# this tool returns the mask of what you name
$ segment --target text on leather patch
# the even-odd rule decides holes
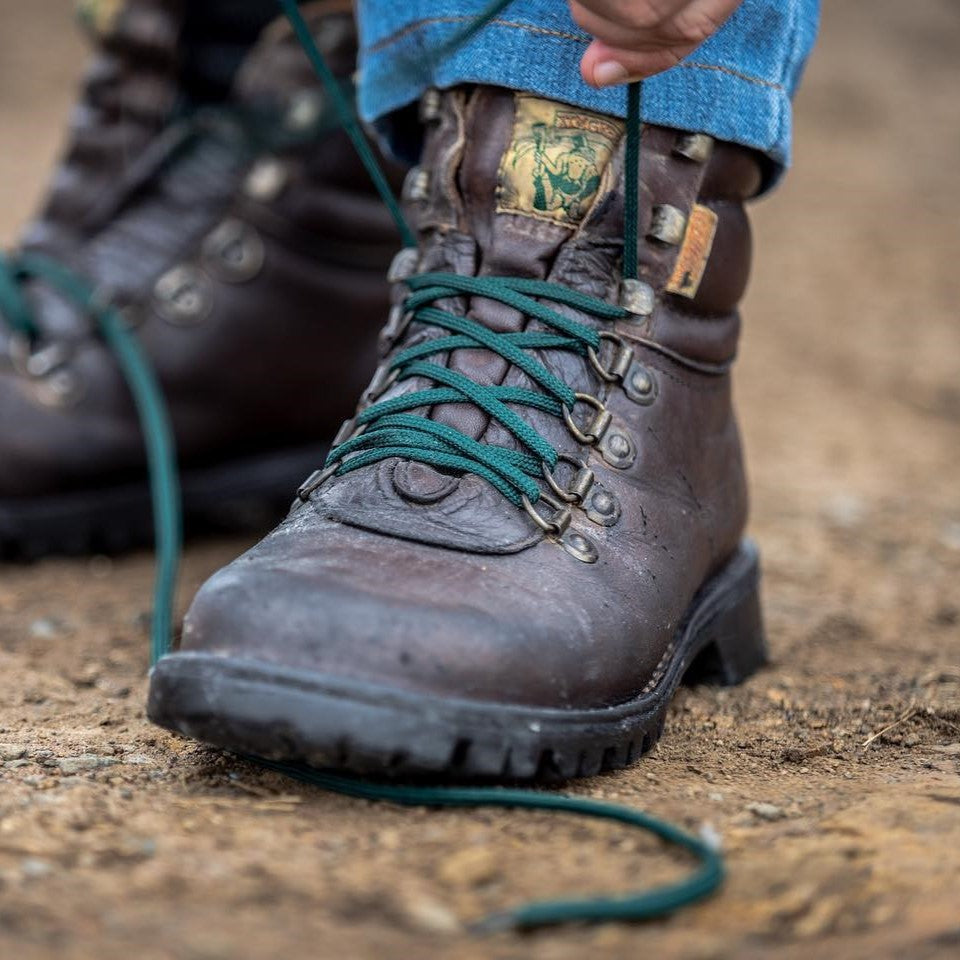
[[[515,98],[515,115],[512,139],[502,158],[498,175],[497,212],[519,214],[567,225],[578,225],[598,195],[602,175],[623,132],[623,123],[585,110],[518,93]]]
[[[692,299],[696,297],[712,248],[716,232],[718,219],[717,214],[707,207],[695,203],[690,214],[683,240],[672,275],[666,287],[667,292]]]

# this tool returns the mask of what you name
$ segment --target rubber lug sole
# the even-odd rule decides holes
[[[0,560],[33,560],[51,554],[66,555],[113,554],[153,544],[152,512],[149,487],[143,482],[34,498],[0,499]],[[300,483],[325,460],[325,451],[321,444],[222,463],[210,467],[184,470],[181,475],[184,522],[187,535],[267,530],[285,515]]]
[[[152,670],[148,706],[148,718],[164,727],[220,748],[275,760],[378,776],[428,776],[435,779],[522,781],[567,779],[625,767],[651,749],[660,737],[670,701],[682,680],[730,685],[741,682],[768,661],[759,601],[759,566],[756,548],[746,541],[726,566],[699,591],[676,635],[672,654],[655,686],[629,702],[610,707],[582,710],[525,707],[428,696],[366,683],[296,671],[257,661],[213,654],[184,652],[165,657]]]

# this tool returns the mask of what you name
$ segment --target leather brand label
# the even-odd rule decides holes
[[[81,24],[95,36],[102,37],[110,35],[113,31],[116,23],[123,8],[123,0],[77,0],[77,15]]]
[[[577,108],[519,93],[515,97],[515,115],[512,139],[501,160],[497,191],[497,212],[519,214],[566,225],[578,225],[595,200],[600,188],[602,176],[623,133],[623,122]]]
[[[718,216],[713,210],[695,203],[690,214],[681,248],[676,261],[673,273],[666,287],[667,292],[692,299],[696,297],[711,253],[717,227]]]

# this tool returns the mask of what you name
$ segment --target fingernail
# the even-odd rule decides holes
[[[628,81],[629,77],[629,72],[622,64],[616,61],[604,61],[596,65],[593,70],[593,77],[595,84],[599,87],[607,87],[622,84]]]

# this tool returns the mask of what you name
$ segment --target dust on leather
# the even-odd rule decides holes
[[[604,173],[625,129],[622,122],[578,108],[524,94],[515,96],[515,113],[512,137],[502,157],[498,174],[496,212],[518,214],[570,226],[578,225],[593,204],[601,187]]]

